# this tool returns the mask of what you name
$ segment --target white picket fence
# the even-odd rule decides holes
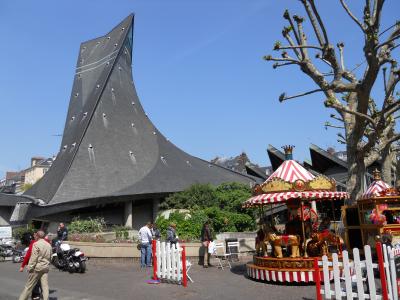
[[[371,252],[371,247],[367,245],[364,248],[365,261],[360,259],[359,249],[353,248],[353,261],[350,260],[348,252],[344,250],[340,261],[337,254],[333,254],[330,262],[326,255],[318,263],[323,269],[323,278],[320,278],[324,285],[321,289],[320,280],[316,280],[317,285],[317,300],[322,299],[322,295],[327,299],[353,299],[398,300],[396,273],[394,259],[394,250],[379,243],[376,244],[378,263],[373,262]],[[333,289],[331,289],[331,280],[330,273],[333,269]],[[379,274],[379,279],[374,276],[375,268]],[[380,282],[380,286],[376,287],[376,280]],[[315,272],[316,276],[320,277],[319,272]]]
[[[185,247],[178,244],[172,244],[164,242],[157,241],[153,241],[153,279],[159,279],[180,284],[187,287],[186,261]]]

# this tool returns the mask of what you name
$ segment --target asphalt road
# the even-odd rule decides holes
[[[50,295],[51,300],[61,299],[65,300],[74,299],[97,299],[101,300],[110,299],[116,300],[121,299],[133,299],[137,300],[148,299],[210,299],[214,300],[227,299],[265,300],[270,299],[299,299],[304,300],[315,299],[315,286],[291,286],[267,284],[250,280],[244,276],[245,270],[243,262],[233,266],[231,270],[227,269],[223,270],[213,267],[205,269],[197,265],[192,266],[190,274],[195,283],[190,283],[187,288],[177,285],[164,283],[158,284],[149,284],[145,281],[151,277],[151,269],[140,270],[139,264],[101,264],[88,261],[88,271],[84,274],[71,274],[53,269],[49,273]],[[27,279],[27,274],[18,272],[19,265],[11,262],[2,262],[0,266],[0,300],[17,299]]]

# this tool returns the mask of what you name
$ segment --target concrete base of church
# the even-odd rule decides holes
[[[32,219],[35,221],[44,222],[45,226],[51,226],[53,223],[58,225],[59,222],[70,223],[75,217],[83,220],[91,218],[103,218],[107,225],[107,226],[120,225],[125,226],[134,230],[138,230],[148,222],[153,222],[157,216],[160,198],[137,200],[125,200],[120,202],[106,203],[90,206],[83,208],[70,210],[62,213],[47,215]],[[5,220],[9,220],[11,214],[11,210],[3,214],[6,215]],[[0,207],[0,225],[1,225],[3,213],[2,207]]]
[[[124,226],[130,228],[132,228],[133,223],[132,214],[132,201],[129,201],[124,204]]]

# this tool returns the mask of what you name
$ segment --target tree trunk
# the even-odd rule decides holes
[[[350,205],[355,203],[361,196],[364,191],[364,187],[365,183],[364,184],[366,170],[364,162],[364,156],[358,152],[356,145],[352,145],[352,143],[347,143],[347,152],[348,174],[347,187],[347,191],[350,195],[350,199],[346,201],[345,205],[346,204]]]
[[[400,188],[400,159],[396,157],[396,184],[395,186],[398,188]]]
[[[381,172],[382,180],[388,184],[393,185],[392,167],[394,159],[394,153],[391,149],[391,145],[387,145],[381,153],[382,158],[381,159]]]

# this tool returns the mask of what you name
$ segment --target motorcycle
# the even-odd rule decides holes
[[[15,263],[21,263],[24,259],[29,248],[27,247],[23,250],[14,250],[14,253],[12,257],[12,261]]]
[[[8,258],[14,257],[13,256],[16,252],[17,251],[14,246],[6,244],[2,244],[1,246],[0,244],[0,261],[4,261]]]
[[[57,268],[61,270],[70,272],[71,273],[84,273],[86,270],[86,261],[89,259],[85,257],[83,252],[82,252],[77,248],[71,248],[69,244],[57,241],[53,245],[52,264]]]

